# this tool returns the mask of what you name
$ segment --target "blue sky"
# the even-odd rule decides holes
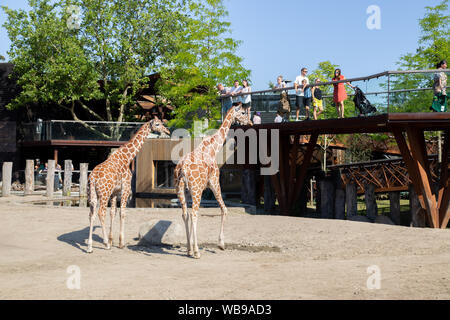
[[[287,79],[294,80],[303,65],[313,70],[320,61],[328,60],[339,65],[347,78],[367,75],[389,70],[397,69],[396,63],[401,55],[415,51],[420,33],[418,21],[425,13],[425,6],[436,6],[441,0],[298,0],[223,0],[229,14],[226,20],[231,21],[232,37],[242,41],[237,53],[244,58],[244,66],[252,71],[251,80],[253,90],[267,89],[269,81],[275,82],[277,76],[281,74]],[[381,30],[369,30],[365,24],[370,15],[365,12],[370,5],[377,5],[381,11]],[[0,27],[0,54],[6,56],[10,43],[4,28]],[[27,0],[0,0],[0,4],[13,8],[28,9]],[[5,16],[0,9],[0,26],[5,21]]]

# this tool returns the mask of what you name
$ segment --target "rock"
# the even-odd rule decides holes
[[[179,223],[173,221],[165,220],[158,220],[154,219],[140,226],[139,231],[139,241],[138,245],[176,245],[186,242],[185,228]]]
[[[374,223],[385,224],[391,225],[395,225],[395,224],[389,217],[381,215],[382,216],[377,216],[375,219]]]
[[[349,217],[346,219],[350,221],[365,222],[373,222],[365,216],[353,215]]]

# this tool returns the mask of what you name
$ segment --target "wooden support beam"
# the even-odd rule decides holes
[[[411,147],[411,153],[418,170],[419,178],[419,185],[425,206],[424,208],[427,212],[429,218],[431,218],[432,227],[439,228],[439,216],[436,198],[432,191],[430,167],[428,161],[425,141],[423,131],[419,130],[416,128],[407,128],[408,139]]]
[[[448,167],[448,159],[450,155],[450,130],[445,130],[444,143],[443,147],[441,169],[439,183],[438,200],[439,216],[439,220],[440,228],[446,228],[450,219],[450,179]]]
[[[293,145],[292,148],[290,168],[288,183],[289,188],[288,198],[288,202],[289,204],[292,200],[293,195],[295,190],[291,187],[293,186],[295,182],[297,163],[298,150],[300,135],[296,134],[294,137]]]
[[[287,205],[287,194],[288,190],[287,189],[286,176],[288,176],[287,170],[289,169],[289,142],[287,139],[290,137],[285,135],[280,135],[279,146],[279,154],[280,158],[279,165],[279,173],[277,176],[279,180],[278,184],[280,188],[278,196],[278,200],[280,205],[280,211],[282,215],[288,215],[289,211]]]
[[[305,154],[304,155],[304,159],[302,165],[300,166],[299,173],[296,179],[296,183],[295,183],[293,196],[288,203],[289,208],[292,208],[293,204],[299,196],[304,183],[304,179],[312,157],[313,152],[317,143],[319,133],[313,133],[310,137]]]

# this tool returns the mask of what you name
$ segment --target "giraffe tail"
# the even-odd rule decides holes
[[[91,178],[93,177],[91,175],[88,180],[87,192],[88,198],[88,203],[95,206],[97,203],[97,196],[95,183],[95,179]]]

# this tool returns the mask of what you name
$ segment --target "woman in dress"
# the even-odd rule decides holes
[[[250,120],[251,110],[251,88],[249,85],[247,80],[243,80],[242,83],[243,86],[240,92],[241,93],[250,93],[246,95],[242,95],[241,100],[242,98],[242,106],[247,113]]]
[[[338,114],[338,118],[344,118],[344,102],[347,98],[347,93],[343,81],[342,83],[334,84],[334,88],[333,99],[336,106],[337,112]],[[344,80],[345,78],[341,73],[341,69],[336,69],[334,73],[334,77],[331,81],[337,81]],[[353,87],[349,82],[345,83],[350,86],[350,87],[354,89],[354,85]]]

